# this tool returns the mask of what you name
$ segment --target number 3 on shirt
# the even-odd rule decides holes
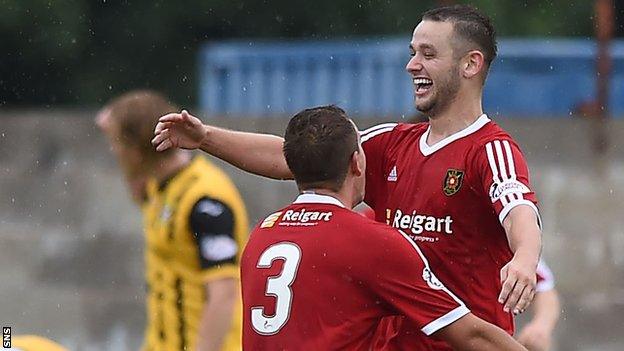
[[[257,264],[257,268],[270,268],[275,260],[283,260],[284,262],[282,270],[279,275],[269,277],[268,280],[265,294],[268,296],[276,296],[276,301],[275,314],[272,316],[266,316],[264,312],[264,307],[251,307],[251,313],[252,325],[255,331],[262,335],[273,335],[279,332],[289,319],[292,301],[292,292],[291,287],[296,277],[299,263],[301,259],[301,249],[296,244],[288,242],[283,242],[271,246],[263,252]]]

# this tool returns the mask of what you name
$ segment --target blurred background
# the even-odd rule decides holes
[[[0,325],[13,327],[13,334],[33,333],[53,338],[72,350],[136,350],[141,342],[144,323],[143,245],[140,212],[132,203],[120,173],[104,139],[93,123],[96,111],[112,97],[135,88],[154,88],[203,118],[205,122],[237,129],[281,134],[291,113],[312,105],[335,103],[345,108],[362,128],[384,121],[402,121],[414,113],[411,83],[403,68],[409,58],[408,43],[422,11],[437,5],[458,2],[474,4],[492,17],[499,34],[499,56],[486,83],[485,110],[517,139],[529,162],[544,221],[544,257],[553,270],[563,302],[562,317],[556,332],[556,351],[620,351],[624,349],[624,211],[624,39],[624,0],[426,1],[369,1],[324,0],[308,1],[109,1],[70,1],[0,0],[0,270]],[[295,184],[258,178],[224,166],[240,188],[253,223],[296,196]]]

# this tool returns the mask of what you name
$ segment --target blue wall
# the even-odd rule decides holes
[[[209,43],[202,48],[199,61],[200,79],[200,108],[209,115],[256,116],[283,114],[291,114],[305,107],[333,103],[345,108],[352,115],[397,117],[414,113],[413,90],[410,79],[404,68],[409,57],[408,38],[370,38],[350,41],[269,41],[247,42],[238,41]],[[557,117],[568,115],[581,103],[592,100],[595,94],[595,45],[592,41],[563,39],[515,40],[506,39],[499,43],[499,56],[493,66],[486,85],[484,103],[487,113],[522,117],[526,116]],[[614,60],[611,88],[610,109],[614,115],[624,115],[624,41],[618,41],[611,46]]]

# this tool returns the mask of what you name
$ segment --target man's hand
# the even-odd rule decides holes
[[[499,303],[504,304],[504,311],[507,312],[513,311],[514,314],[522,313],[528,306],[533,299],[535,293],[536,281],[536,268],[537,262],[533,262],[521,259],[517,253],[513,259],[502,268],[500,273],[500,277],[503,284],[501,292],[499,296]]]
[[[517,339],[520,343],[526,347],[531,351],[545,351],[549,350],[551,343],[551,332],[545,327],[539,324],[535,323],[531,323],[525,326],[525,327],[519,335]]]
[[[186,110],[182,110],[181,113],[172,113],[161,117],[155,128],[155,136],[152,140],[152,144],[155,146],[157,151],[163,151],[172,148],[195,149],[199,148],[206,135],[205,131],[205,127],[199,119],[189,114]]]

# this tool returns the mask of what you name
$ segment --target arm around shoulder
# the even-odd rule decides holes
[[[273,135],[235,131],[209,126],[205,126],[205,137],[200,145],[200,149],[233,165],[236,167],[251,173],[274,179],[292,179],[293,177],[286,163],[283,153],[283,138]]]

